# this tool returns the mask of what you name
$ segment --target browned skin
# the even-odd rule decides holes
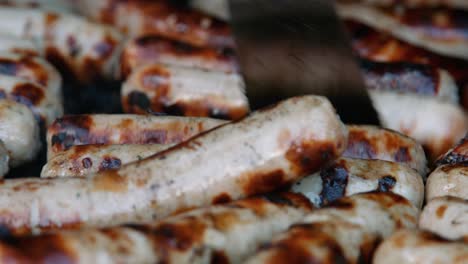
[[[0,74],[4,74],[6,75],[20,77],[30,81],[36,82],[42,85],[47,86],[49,81],[48,78],[48,73],[45,68],[36,62],[30,57],[26,56],[21,56],[18,60],[14,60],[6,58],[0,58]]]
[[[374,147],[380,142],[385,142],[386,147],[386,151],[393,155],[395,161],[400,162],[411,162],[412,158],[409,154],[409,149],[413,147],[409,142],[401,141],[401,137],[407,138],[407,136],[392,130],[384,130],[389,132],[387,133],[382,133],[377,137],[372,137],[364,130],[351,128],[349,131],[347,148],[343,154],[343,157],[366,159],[376,159],[377,155],[377,151]]]
[[[460,143],[452,149],[446,154],[440,158],[437,162],[438,165],[442,165],[446,164],[464,166],[468,165],[468,135],[463,139],[462,139]]]
[[[198,47],[181,42],[152,35],[147,35],[137,38],[126,45],[122,53],[120,62],[122,79],[126,79],[133,69],[139,66],[150,63],[156,63],[161,56],[169,57],[174,60],[190,60],[194,59],[206,62],[209,65],[199,65],[199,67],[212,70],[220,70],[228,72],[235,72],[239,71],[239,66],[233,49],[229,48]]]
[[[150,35],[148,34],[158,35],[192,44],[198,46],[234,47],[234,43],[229,26],[224,22],[194,10],[188,9],[178,6],[171,5],[168,0],[154,1],[138,0],[132,1],[108,0],[106,8],[102,10],[99,18],[101,22],[112,24],[116,23],[120,18],[115,17],[117,9],[125,10],[128,13],[134,13],[139,15],[143,20],[143,24],[138,28],[137,32],[128,32],[132,35]],[[175,15],[178,21],[174,24],[170,23],[170,17]],[[209,26],[205,27],[203,25],[207,19],[211,20]],[[122,30],[127,31],[128,29],[124,26]]]
[[[389,34],[377,31],[365,25],[351,20],[347,20],[346,25],[349,32],[351,33],[353,49],[359,56],[371,60],[375,60],[387,62],[409,62],[421,64],[427,64],[447,70],[453,76],[462,92],[462,101],[465,108],[468,108],[468,61],[449,57],[436,54],[424,49],[416,47],[407,43],[396,39]]]
[[[41,122],[45,122],[45,116],[39,116],[36,109],[45,99],[45,93],[44,88],[38,85],[31,83],[20,83],[15,86],[12,91],[8,95],[0,86],[0,99],[4,98],[18,102],[27,106],[32,110],[35,115],[36,119]]]
[[[160,263],[169,263],[170,254],[179,253],[183,254],[194,250],[211,251],[211,260],[227,260],[227,254],[228,248],[217,251],[214,251],[207,246],[204,235],[208,227],[207,222],[220,233],[231,230],[242,222],[241,216],[235,212],[225,211],[221,213],[205,213],[180,215],[176,220],[156,222],[150,225],[127,225],[120,227],[98,229],[93,231],[103,235],[111,241],[117,241],[121,244],[127,240],[131,241],[122,231],[126,229],[130,229],[152,242],[155,254],[159,257]],[[80,252],[71,247],[70,241],[60,232],[35,236],[12,237],[8,236],[0,238],[0,247],[1,257],[0,262],[5,263],[12,261],[16,263],[50,263],[46,261],[65,263],[77,263]],[[307,212],[313,209],[311,203],[302,195],[290,193],[278,193],[244,199],[224,205],[225,208],[246,209],[252,212],[260,218],[268,217],[268,208],[272,206],[285,207],[294,207]],[[128,248],[124,246],[118,252],[124,256],[135,254],[131,246]],[[199,251],[200,255],[204,253]]]
[[[422,95],[435,96],[438,92],[440,88],[439,75],[438,68],[429,65],[417,64],[405,62],[382,63],[369,61],[365,60],[361,60],[361,67],[367,87],[372,90],[379,90],[386,89],[397,92],[410,93],[414,93]]]
[[[92,116],[88,115],[69,115],[58,119],[48,127],[48,133],[51,138],[50,146],[54,152],[66,150],[75,145],[104,144],[163,144],[178,143],[189,138],[202,131],[206,130],[200,122],[197,132],[191,131],[184,125],[176,122],[163,125],[159,128],[142,130],[143,129],[136,129],[131,119],[123,120],[118,127],[114,127],[104,130],[98,130],[94,128],[94,122]],[[114,140],[111,140],[113,129],[118,129],[123,135],[118,143]],[[83,147],[79,150],[86,152],[87,147]]]
[[[145,91],[156,91],[154,95],[150,98],[148,94],[143,92],[134,91],[125,96],[122,96],[122,107],[126,113],[141,114],[148,113],[149,110],[156,113],[162,113],[170,115],[200,117],[209,117],[230,120],[238,120],[246,116],[249,110],[245,107],[233,107],[219,103],[214,100],[199,100],[189,99],[172,103],[168,98],[172,88],[169,81],[170,73],[163,67],[156,65],[149,67],[143,71],[139,71],[138,81]]]

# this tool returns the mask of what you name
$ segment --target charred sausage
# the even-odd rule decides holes
[[[236,73],[228,73],[212,71],[206,71],[198,69],[156,64],[151,64],[137,68],[123,85],[121,93],[123,109],[128,113],[147,113],[149,109],[155,112],[176,115],[209,117],[237,120],[245,116],[249,111],[249,106],[247,98],[244,93],[244,83],[241,76]]]
[[[115,114],[111,115],[105,114],[96,114],[94,115],[73,115],[65,116],[56,120],[48,129],[47,133],[48,159],[52,158],[57,153],[66,150],[75,145],[104,144],[165,144],[178,143],[202,132],[211,129],[226,122],[214,119],[160,116]]]
[[[126,44],[123,49],[120,61],[120,73],[122,79],[126,79],[135,68],[147,64],[152,64],[156,63],[173,65],[177,66],[192,67],[208,70],[228,72],[239,72],[239,66],[233,50],[229,48],[221,48],[199,47],[173,40],[168,39],[153,35],[139,36]]]
[[[24,237],[0,240],[0,259],[8,259],[20,262],[39,262],[48,260],[57,255],[64,256],[60,259],[78,263],[210,263],[239,263],[255,250],[257,246],[269,240],[273,235],[286,229],[292,224],[300,220],[306,213],[311,211],[311,206],[305,198],[298,195],[287,193],[251,198],[223,205],[218,205],[197,209],[147,225],[132,225],[100,229],[90,229],[77,232],[60,232],[32,237]]]
[[[346,196],[372,191],[393,192],[404,197],[414,204],[416,207],[421,208],[424,197],[424,186],[422,178],[417,172],[406,166],[392,162],[377,160],[370,160],[341,158],[332,165],[322,169],[319,173],[311,175],[300,180],[293,185],[292,191],[304,194],[317,206],[323,205]]]
[[[328,100],[317,96],[304,96],[289,99],[273,107],[255,113],[240,122],[230,123],[191,139],[183,143],[143,160],[126,165],[119,170],[104,171],[88,178],[31,179],[7,180],[0,185],[0,224],[17,232],[26,232],[57,227],[96,226],[106,226],[129,222],[138,222],[161,218],[181,210],[229,200],[233,200],[286,187],[303,176],[311,174],[340,155],[346,146],[347,131]]]

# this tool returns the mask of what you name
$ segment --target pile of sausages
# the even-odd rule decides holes
[[[0,263],[378,263],[466,263],[468,259],[468,157],[467,116],[458,104],[459,90],[466,86],[467,58],[463,52],[468,42],[448,12],[466,14],[464,1],[385,0],[337,1],[338,10],[345,20],[356,52],[361,58],[361,69],[383,125],[401,132],[374,126],[343,124],[327,98],[311,95],[291,98],[265,109],[251,112],[236,57],[223,1],[193,1],[194,7],[204,9],[215,16],[164,0],[87,1],[20,0],[0,2],[0,19],[5,17],[5,23],[0,24],[0,96],[0,173],[6,174],[11,166],[18,166],[34,159],[40,147],[40,129],[46,129],[47,160],[39,178],[5,179],[0,182]],[[85,84],[104,79],[122,79],[122,104],[125,114],[101,114],[63,115],[62,80]],[[404,17],[416,17],[423,10],[437,22],[420,24]],[[447,31],[423,40],[426,26],[437,31],[443,21]],[[454,37],[449,49],[439,39]],[[380,23],[371,18],[382,15]],[[73,13],[81,12],[87,19]]]

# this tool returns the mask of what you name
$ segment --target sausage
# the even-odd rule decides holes
[[[370,257],[379,240],[378,236],[369,232],[365,232],[365,228],[358,225],[346,222],[332,221],[334,222],[327,222],[305,223],[295,225],[286,232],[277,237],[271,242],[263,246],[258,253],[246,261],[245,264],[270,263],[294,263],[298,264],[315,263],[362,263],[371,263]]]
[[[171,147],[173,145],[150,144],[136,145],[138,144],[116,145],[96,145],[79,145],[73,146],[69,149],[58,153],[43,166],[41,173],[41,178],[68,177],[82,177],[94,174],[98,172],[107,170],[118,169],[123,165],[144,159]]]
[[[0,178],[1,178],[6,175],[9,171],[9,163],[10,157],[7,149],[6,148],[5,144],[0,140]]]
[[[255,113],[239,122],[230,123],[200,135],[167,150],[140,161],[125,165],[121,169],[101,172],[88,178],[28,179],[9,180],[0,185],[0,224],[16,232],[23,233],[59,227],[66,228],[81,226],[108,226],[131,222],[142,222],[161,218],[182,210],[224,201],[234,200],[257,194],[270,192],[288,186],[301,177],[317,171],[320,167],[341,155],[346,145],[347,130],[326,98],[317,96],[304,96],[289,99],[270,108]]]
[[[174,66],[155,64],[149,64],[141,67],[135,70],[129,78],[123,85],[121,92],[123,110],[128,113],[147,113],[149,109],[154,112],[163,113],[174,115],[209,117],[237,120],[248,114],[249,108],[247,97],[245,95],[245,86],[242,77],[236,73],[226,73]]]
[[[389,34],[379,31],[353,20],[345,20],[345,24],[352,38],[352,46],[355,53],[361,57],[371,61],[390,62],[409,62],[417,64],[428,64],[448,71],[455,80],[460,89],[462,102],[466,109],[468,109],[468,60],[464,60],[446,56],[440,55],[422,48],[417,47],[397,39]]]
[[[232,48],[225,48],[199,47],[181,42],[152,35],[145,35],[136,38],[128,42],[123,49],[120,61],[120,71],[122,79],[126,79],[133,70],[140,66],[147,64],[152,64],[156,63],[173,65],[177,66],[192,67],[208,70],[228,72],[239,72],[239,65],[234,52]]]
[[[348,3],[338,3],[337,10],[342,18],[355,20],[383,31],[387,31],[396,37],[405,41],[447,56],[468,59],[468,37],[466,25],[468,21],[468,11],[460,9],[456,10],[445,8],[434,8],[430,9],[426,8],[384,8],[372,7],[368,5]]]
[[[202,132],[213,128],[225,123],[224,121],[214,119],[142,115],[114,114],[96,114],[92,115],[86,114],[84,115],[68,115],[58,119],[48,128],[47,135],[48,159],[50,159],[57,153],[66,150],[75,145],[105,144],[109,145],[116,144],[165,144],[178,143],[188,139]]]
[[[258,252],[247,261],[248,264],[261,263],[364,263],[370,263],[373,251],[380,239],[390,236],[395,231],[402,228],[414,228],[418,211],[412,204],[403,197],[390,193],[365,193],[343,198],[331,203],[325,208],[313,211],[306,216],[301,223],[294,225],[287,231],[274,237],[272,242],[260,248]]]
[[[468,199],[468,175],[468,134],[461,142],[449,151],[437,161],[438,166],[435,171],[432,172],[429,177],[426,186],[426,200],[428,201],[436,197],[449,196],[458,197],[464,199]]]
[[[427,173],[427,160],[423,149],[421,145],[413,139],[395,131],[374,126],[358,125],[348,125],[349,134],[348,139],[348,145],[342,157],[365,159],[375,159],[395,162],[406,165],[416,170],[420,175],[425,176]]]
[[[394,62],[390,63],[374,62],[366,60],[361,60],[361,68],[367,88],[372,91],[390,91],[394,93],[414,94],[436,98],[443,101],[450,102],[454,104],[458,104],[458,89],[452,77],[447,71],[428,65],[403,62]]]
[[[229,10],[228,1],[226,0],[190,0],[189,3],[191,7],[202,11],[221,19],[225,20],[229,20],[230,18],[230,14]]]
[[[6,20],[0,26],[0,33],[14,36],[35,41],[44,52],[48,60],[60,69],[65,76],[75,79],[81,82],[86,83],[107,77],[111,77],[115,70],[116,60],[120,49],[119,47],[122,37],[117,31],[112,28],[89,22],[79,17],[69,14],[62,14],[34,9],[8,8],[2,8],[0,11],[0,16]]]
[[[147,225],[131,225],[100,229],[90,229],[77,232],[59,232],[32,237],[28,236],[0,240],[0,260],[7,259],[22,262],[45,262],[58,255],[62,256],[61,261],[68,261],[72,263],[207,263],[239,263],[255,250],[258,245],[267,241],[276,233],[283,231],[306,214],[311,211],[311,206],[305,198],[294,194],[286,193],[282,194],[245,199],[225,205],[218,205],[194,210]]]
[[[134,1],[128,1],[108,0],[102,1],[84,0],[77,3],[79,8],[82,13],[95,20],[104,23],[110,24],[116,27],[131,36],[152,35],[157,35],[177,40],[197,46],[226,47],[234,47],[234,43],[229,26],[223,21],[194,10],[171,4],[169,0],[153,1],[138,0]]]
[[[36,157],[40,148],[39,132],[39,128],[38,124],[35,120],[34,116],[30,109],[22,104],[7,100],[0,100],[0,138],[8,152],[10,158],[9,163],[10,167],[16,167],[26,162],[31,161]]]
[[[433,97],[422,96],[415,94],[401,94],[390,91],[374,91],[370,90],[370,96],[379,115],[382,126],[399,131],[419,141],[425,148],[426,152],[431,160],[435,160],[438,156],[444,153],[460,139],[463,137],[468,129],[468,122],[465,114],[461,107],[450,102],[443,101]],[[429,113],[428,109],[432,110]]]
[[[420,216],[419,225],[420,229],[428,230],[446,238],[453,239],[457,239],[466,236],[468,237],[468,200],[449,196],[434,198],[427,203]]]
[[[42,52],[38,48],[32,41],[26,40],[11,36],[0,35],[0,52],[13,53],[30,56],[42,56]]]
[[[6,75],[0,74],[0,98],[12,100],[25,105],[28,106],[35,115],[36,119],[42,124],[42,123],[46,125],[50,124],[57,118],[63,115],[64,110],[60,98],[58,98],[45,87],[37,83],[29,81],[19,78]]]
[[[62,98],[62,79],[60,75],[54,67],[42,58],[36,57],[32,57],[28,55],[24,55],[0,52],[0,74],[22,78],[26,80],[40,84],[46,87],[48,91],[57,100],[61,102]],[[0,10],[0,16],[1,14],[1,9]]]
[[[402,230],[397,232],[381,244],[376,250],[373,263],[386,264],[400,263],[415,264],[434,264],[441,263],[462,264],[467,262],[468,258],[468,244],[456,241],[450,241],[426,231],[414,230]]]
[[[296,182],[292,187],[292,191],[306,195],[316,206],[320,206],[332,202],[345,196],[372,191],[393,192],[404,197],[414,204],[416,207],[421,208],[424,197],[424,186],[422,178],[417,172],[406,166],[392,162],[377,160],[365,160],[359,159],[341,158],[331,165],[324,168],[319,172],[304,178]]]

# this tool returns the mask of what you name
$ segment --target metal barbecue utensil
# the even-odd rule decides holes
[[[326,96],[331,100],[344,122],[358,124],[378,124],[378,117],[367,92],[356,59],[353,55],[349,41],[334,8],[333,1],[327,0],[229,0],[231,23],[236,41],[238,54],[247,88],[247,94],[254,108],[261,107],[288,97],[306,94],[314,94]]]

